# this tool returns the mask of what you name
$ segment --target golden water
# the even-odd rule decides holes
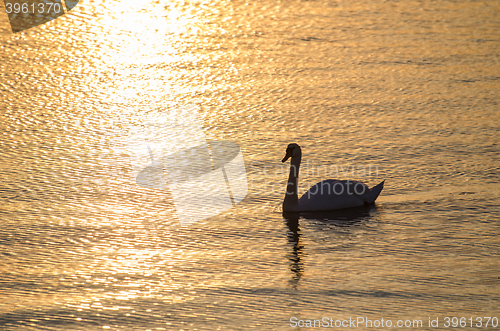
[[[290,318],[307,319],[334,318],[421,319],[428,330],[428,318],[458,317],[499,316],[500,263],[499,132],[500,114],[500,5],[498,1],[197,1],[106,1],[83,1],[68,14],[47,24],[12,35],[5,15],[0,15],[0,138],[2,152],[0,156],[0,329],[5,330],[248,330],[290,330]],[[207,139],[234,141],[241,146],[247,170],[248,196],[235,207],[219,215],[188,226],[179,226],[169,191],[143,189],[130,180],[131,166],[125,142],[133,128],[144,127],[144,117],[166,114],[186,104],[197,105]],[[284,195],[287,168],[280,163],[289,142],[302,145],[301,189],[327,177],[362,180],[370,186],[386,179],[386,185],[374,208],[357,212],[301,217],[297,226],[276,211]]]

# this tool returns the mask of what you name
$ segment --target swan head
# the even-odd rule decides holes
[[[287,146],[286,153],[285,157],[282,159],[282,163],[283,162],[287,161],[290,157],[300,157],[301,155],[301,149],[299,145],[295,143],[292,143]]]

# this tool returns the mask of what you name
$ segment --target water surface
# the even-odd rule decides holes
[[[423,320],[423,329],[428,329],[428,319],[451,317],[499,316],[500,221],[499,175],[500,6],[497,1],[252,1],[141,1],[82,1],[70,13],[50,23],[12,35],[5,17],[0,29],[0,120],[2,151],[0,155],[0,323],[2,330],[289,330],[291,319],[343,319],[362,317],[374,320]],[[131,179],[132,168],[126,142],[132,133],[145,128],[145,118],[161,116],[188,104],[197,106],[207,140],[234,141],[242,147],[247,173],[249,195],[234,208],[189,226],[180,226],[169,191],[140,188]],[[386,186],[375,206],[357,211],[284,218],[279,209],[286,183],[287,167],[280,162],[290,141],[302,145],[301,190],[325,178],[358,179],[372,186],[386,179]]]

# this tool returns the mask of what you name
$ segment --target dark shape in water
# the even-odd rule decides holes
[[[61,0],[4,0],[7,15],[8,15],[12,31],[15,33],[41,25],[51,21],[65,14],[64,6]],[[65,0],[67,11],[73,9],[78,4],[79,0]]]
[[[78,4],[79,0],[65,0],[65,3],[68,11],[72,10],[77,4]]]

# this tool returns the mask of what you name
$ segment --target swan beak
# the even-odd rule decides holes
[[[283,163],[287,161],[291,156],[291,155],[287,153],[283,159],[282,160]]]

